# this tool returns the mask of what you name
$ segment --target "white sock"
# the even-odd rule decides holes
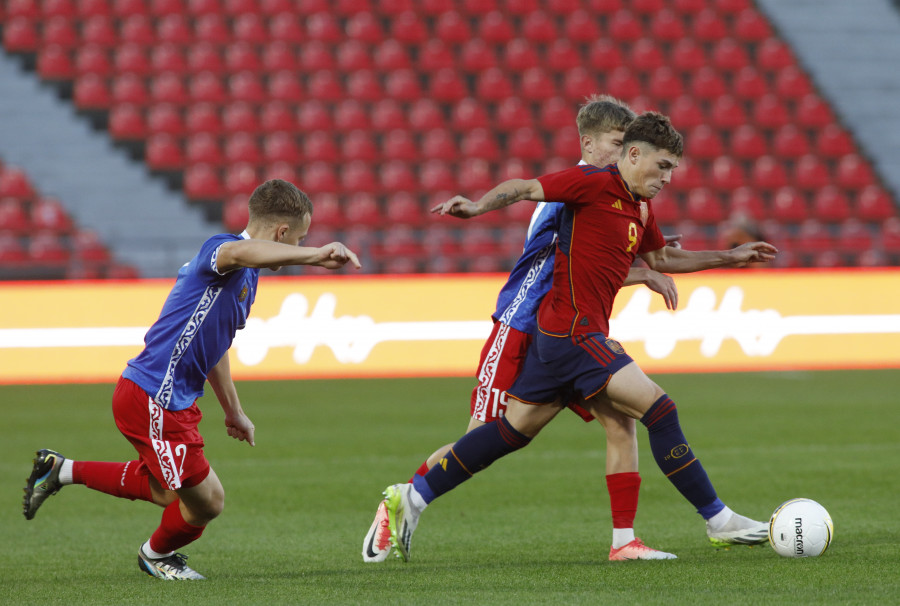
[[[411,485],[409,497],[410,504],[416,509],[419,514],[426,508],[428,504],[424,500],[421,494]]]
[[[144,555],[152,559],[159,559],[167,557],[172,555],[176,552],[173,551],[168,553],[158,553],[151,549],[149,539],[142,545],[141,549]]]
[[[730,519],[734,512],[725,505],[724,509],[707,520],[707,524],[712,531],[716,531],[722,528],[728,521]]]
[[[612,546],[614,549],[618,549],[626,545],[635,539],[635,536],[633,528],[613,528],[613,533]]]
[[[73,482],[73,476],[72,471],[73,465],[73,461],[69,459],[65,459],[62,463],[60,467],[59,474],[59,480],[61,484],[66,485],[71,485]]]

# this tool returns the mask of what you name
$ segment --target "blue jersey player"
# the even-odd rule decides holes
[[[498,296],[492,331],[482,350],[477,373],[477,383],[471,395],[468,432],[504,416],[507,406],[507,390],[518,375],[536,326],[537,309],[552,284],[555,251],[564,207],[562,203],[540,202],[530,220],[523,252]],[[644,559],[670,559],[676,556],[646,546],[633,532],[640,484],[635,423],[630,418],[609,408],[588,412],[573,398],[568,406],[587,422],[597,418],[607,431],[606,479],[612,512],[613,534],[609,558],[613,560]],[[594,96],[580,109],[576,121],[581,136],[582,164],[603,166],[616,160],[621,153],[623,132],[635,115],[624,103],[608,96]],[[383,562],[392,550],[386,505],[383,500],[364,540],[362,554],[365,562]],[[677,305],[677,292],[672,278],[644,268],[633,268],[625,284],[643,283],[662,294],[669,309]],[[434,452],[418,469],[415,475],[422,476],[447,453],[452,445],[448,444]]]
[[[249,199],[249,222],[242,235],[218,234],[205,242],[196,256],[179,270],[177,279],[158,318],[145,335],[145,348],[127,364],[113,394],[113,414],[118,428],[137,450],[138,459],[122,463],[75,461],[46,448],[38,451],[25,489],[24,514],[30,521],[45,499],[69,484],[81,484],[112,496],[152,502],[164,508],[161,524],[139,550],[138,565],[146,574],[165,580],[201,579],[205,578],[185,564],[186,556],[175,551],[199,538],[208,523],[222,513],[225,490],[205,456],[198,425],[202,415],[196,403],[208,380],[224,412],[224,420],[228,435],[254,446],[254,425],[244,412],[231,376],[228,352],[237,330],[243,328],[255,298],[260,267],[276,270],[285,265],[314,265],[336,270],[348,263],[361,267],[355,254],[338,241],[319,248],[299,246],[310,226],[313,207],[307,195],[288,182],[275,179],[258,186]]]

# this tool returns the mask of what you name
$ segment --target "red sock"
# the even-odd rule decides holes
[[[150,549],[162,554],[172,552],[192,542],[201,536],[205,528],[191,525],[184,520],[179,507],[180,501],[176,500],[165,508],[160,525],[152,535],[150,539]]]
[[[607,485],[610,497],[613,524],[613,528],[633,528],[638,504],[638,498],[641,479],[639,473],[634,472],[606,475]]]
[[[416,475],[420,476],[424,476],[429,470],[427,460],[418,468],[413,477]],[[407,483],[412,483],[413,479],[412,477]]]
[[[130,461],[125,463],[109,462],[73,461],[72,474],[74,484],[82,484],[92,489],[121,498],[136,500],[152,501],[148,475],[135,473],[139,466],[139,461]]]

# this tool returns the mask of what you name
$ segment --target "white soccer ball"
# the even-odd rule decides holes
[[[825,552],[833,538],[833,522],[827,510],[816,501],[805,498],[796,498],[785,502],[776,509],[771,517],[769,525],[769,541],[773,549],[781,556],[794,558],[818,556]]]

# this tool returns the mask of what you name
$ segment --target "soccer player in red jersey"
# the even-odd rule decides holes
[[[493,421],[505,414],[508,389],[519,373],[535,328],[537,310],[552,281],[554,256],[564,205],[559,203],[540,203],[532,215],[522,253],[498,297],[492,332],[484,346],[476,374],[478,382],[472,393],[467,432]],[[612,514],[613,530],[609,559],[614,560],[647,559],[673,559],[675,555],[648,547],[635,535],[633,526],[637,510],[641,480],[638,470],[638,452],[635,420],[606,406],[598,420],[604,427],[607,439],[606,480]],[[602,167],[616,160],[621,155],[624,130],[636,115],[626,104],[608,95],[597,95],[589,98],[579,110],[575,121],[580,135],[581,163]],[[363,543],[362,555],[365,562],[383,562],[392,550],[386,503],[382,500]],[[633,267],[629,272],[625,285],[642,283],[662,295],[668,308],[676,309],[677,291],[670,277],[646,268]],[[448,452],[452,444],[447,444],[431,454],[413,475],[422,476]],[[573,398],[568,406],[587,422],[596,418]]]
[[[224,506],[224,488],[204,454],[204,442],[198,428],[202,415],[196,403],[208,380],[222,409],[227,435],[255,446],[255,427],[244,411],[231,376],[228,350],[238,329],[243,328],[255,298],[260,268],[276,270],[285,265],[313,265],[335,270],[349,263],[359,268],[358,256],[338,241],[318,248],[299,246],[309,230],[313,208],[307,195],[286,181],[275,179],[258,186],[249,199],[249,223],[241,235],[219,234],[208,239],[194,258],[183,266],[160,314],[145,336],[145,348],[127,364],[113,394],[113,416],[119,429],[137,451],[138,459],[126,462],[75,461],[47,448],[38,451],[24,491],[23,513],[30,521],[44,501],[69,484],[79,484],[116,497],[152,502],[164,508],[159,528],[139,547],[138,566],[147,574],[165,580],[197,580],[205,578],[185,564],[186,556],[175,551],[199,538],[209,522],[220,514]]]
[[[683,273],[773,260],[777,250],[766,242],[751,242],[726,251],[689,251],[667,247],[653,216],[651,199],[669,183],[683,153],[683,139],[664,115],[649,111],[635,119],[625,131],[622,156],[617,163],[603,168],[581,165],[533,180],[512,179],[497,186],[475,203],[459,196],[446,202],[442,211],[456,216],[473,216],[523,200],[565,202],[566,211],[559,234],[552,286],[538,310],[538,327],[519,375],[510,390],[506,416],[462,436],[440,462],[410,484],[395,484],[384,491],[393,543],[407,560],[412,536],[422,511],[431,502],[501,457],[523,447],[565,406],[569,393],[580,394],[590,412],[608,407],[639,420],[647,427],[652,455],[663,473],[706,520],[707,535],[714,544],[755,544],[767,540],[767,524],[736,514],[720,500],[699,460],[695,457],[681,429],[674,402],[652,381],[608,334],[612,304],[637,254],[655,271]]]

